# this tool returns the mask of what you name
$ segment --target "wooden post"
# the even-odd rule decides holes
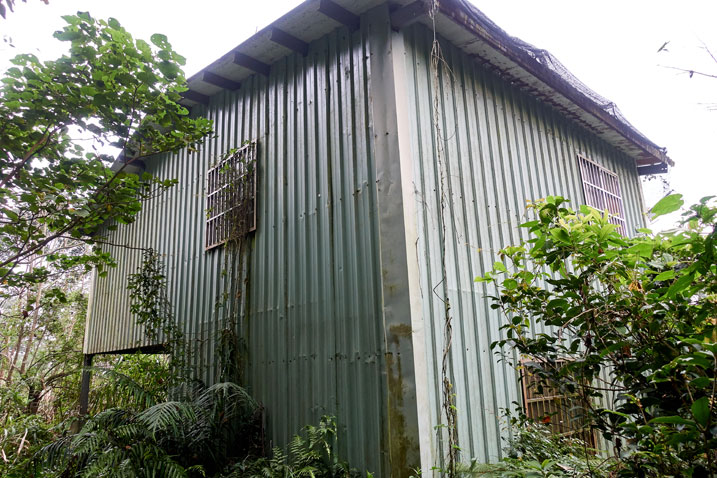
[[[92,366],[93,356],[92,354],[86,354],[84,355],[79,402],[79,414],[81,418],[88,414],[90,384],[91,380],[91,374],[90,367]]]

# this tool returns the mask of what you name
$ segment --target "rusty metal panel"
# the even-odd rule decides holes
[[[206,139],[198,153],[182,152],[148,160],[147,169],[162,178],[176,178],[179,184],[161,197],[148,202],[134,224],[122,226],[110,236],[113,243],[155,248],[164,257],[169,285],[169,297],[190,347],[189,353],[197,378],[210,382],[218,380],[218,336],[228,317],[242,307],[236,296],[248,296],[236,331],[247,348],[243,356],[247,388],[265,406],[267,430],[272,445],[283,445],[306,424],[316,423],[324,413],[338,417],[341,453],[380,476],[387,476],[384,338],[381,320],[381,283],[376,206],[376,181],[370,101],[367,27],[354,31],[342,27],[309,45],[308,55],[293,54],[273,64],[269,78],[255,75],[243,81],[240,90],[219,92],[195,112],[214,120],[216,135]],[[246,141],[256,141],[258,154],[257,228],[247,245],[243,275],[238,275],[224,246],[205,251],[205,174],[222,154]],[[104,278],[96,277],[84,352],[90,354],[126,350],[150,345],[129,315],[126,279],[140,265],[141,251],[117,247],[107,247],[119,264]]]
[[[517,227],[524,221],[525,202],[551,195],[565,195],[576,206],[584,201],[577,159],[578,153],[589,158],[618,175],[623,196],[628,230],[644,225],[640,184],[634,160],[585,130],[549,106],[488,71],[454,45],[442,41],[443,58],[437,92],[432,86],[431,49],[434,33],[421,24],[404,30],[408,84],[414,164],[415,205],[418,234],[418,266],[420,273],[432,424],[435,428],[433,458],[438,463],[444,433],[440,389],[444,334],[445,302],[449,302],[453,329],[449,368],[458,414],[458,437],[462,460],[494,461],[500,458],[504,423],[500,411],[521,400],[518,377],[514,369],[491,350],[490,344],[502,337],[500,315],[491,310],[486,296],[495,294],[493,287],[473,282],[475,278],[491,268],[501,248],[527,238],[525,230]],[[436,152],[439,145],[444,149],[443,166],[439,163]],[[440,127],[440,137],[435,133],[434,120]],[[434,114],[434,99],[438,102],[438,115]]]

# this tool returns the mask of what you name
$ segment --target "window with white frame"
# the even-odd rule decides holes
[[[608,210],[610,223],[617,225],[620,234],[625,235],[627,229],[618,175],[614,173],[581,155],[577,155],[583,186],[586,205],[601,211]]]
[[[209,250],[225,243],[232,238],[239,238],[256,229],[256,152],[257,146],[255,142],[251,142],[234,151],[224,159],[207,171],[206,217],[205,230],[205,249]]]

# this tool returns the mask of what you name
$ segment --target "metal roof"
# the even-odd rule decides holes
[[[438,34],[471,55],[488,69],[498,72],[509,82],[523,88],[635,159],[640,174],[664,173],[673,163],[664,150],[645,137],[622,116],[613,103],[599,96],[578,80],[550,54],[509,35],[466,0],[399,0],[391,3],[393,28],[397,30],[416,22],[435,28]],[[206,104],[211,96],[225,89],[234,90],[239,88],[242,80],[253,74],[268,75],[273,63],[295,51],[305,53],[309,43],[323,36],[341,25],[357,28],[362,14],[386,0],[307,0],[188,79],[189,90],[185,94],[185,105]],[[435,13],[434,19],[429,14],[432,8]]]

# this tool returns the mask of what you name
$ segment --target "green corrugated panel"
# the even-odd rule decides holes
[[[169,285],[169,299],[191,345],[198,377],[210,382],[216,380],[216,335],[221,326],[223,281],[235,278],[230,271],[226,279],[223,247],[204,252],[204,174],[218,155],[249,140],[257,140],[259,164],[258,228],[250,244],[248,318],[237,327],[248,344],[248,388],[266,407],[267,432],[274,445],[284,445],[303,425],[316,423],[323,414],[336,415],[341,428],[342,452],[354,462],[382,474],[386,466],[383,338],[381,330],[381,293],[376,216],[376,198],[368,83],[366,29],[353,32],[342,28],[311,44],[308,56],[292,55],[272,65],[270,77],[253,76],[243,81],[241,90],[216,94],[200,113],[214,120],[217,137],[207,138],[199,153],[182,152],[147,161],[148,170],[162,178],[178,178],[179,184],[163,196],[148,203],[133,225],[121,226],[112,236],[112,242],[154,248],[163,254]],[[140,252],[110,247],[119,264],[106,278],[96,279],[86,353],[101,353],[148,345],[129,315],[125,278],[139,266]]]
[[[411,322],[405,284],[382,284],[383,273],[397,281],[406,276],[406,261],[418,260],[432,424],[440,424],[439,384],[443,337],[443,297],[449,297],[454,318],[451,369],[458,407],[460,444],[464,456],[489,461],[500,457],[500,410],[519,398],[516,372],[492,353],[490,343],[500,338],[500,318],[489,309],[485,288],[472,280],[491,267],[498,249],[526,237],[518,228],[527,200],[560,193],[580,203],[583,194],[574,154],[580,152],[619,174],[629,226],[642,225],[641,195],[636,170],[629,158],[479,66],[457,49],[445,43],[444,52],[452,73],[443,72],[440,91],[432,93],[429,54],[433,35],[423,26],[414,26],[405,32],[407,81],[410,113],[414,183],[397,185],[392,154],[396,126],[384,120],[376,133],[371,111],[390,111],[393,92],[372,92],[370,84],[384,85],[381,74],[371,75],[371,66],[392,73],[380,60],[391,53],[387,6],[354,33],[342,28],[311,44],[307,56],[291,55],[273,64],[269,77],[253,76],[243,81],[241,90],[213,95],[209,105],[194,111],[214,120],[217,135],[206,139],[199,153],[182,152],[148,160],[148,169],[162,178],[176,178],[180,183],[167,194],[148,203],[134,225],[118,228],[111,242],[156,248],[164,256],[170,287],[169,296],[190,345],[197,376],[208,382],[217,380],[217,335],[228,315],[245,306],[248,312],[236,330],[247,345],[247,386],[266,407],[267,432],[274,445],[282,445],[305,424],[316,423],[322,414],[337,415],[341,431],[342,452],[354,462],[387,477],[389,448],[400,460],[399,443],[388,443],[388,429],[400,433],[400,415],[391,424],[387,411],[391,399],[396,410],[413,406],[414,376],[402,376],[389,394],[384,319],[401,326]],[[258,141],[258,229],[249,244],[244,273],[227,266],[223,247],[204,252],[205,172],[218,156],[245,141]],[[125,279],[140,265],[140,252],[111,246],[119,266],[95,281],[85,353],[102,353],[149,345],[129,314]],[[404,232],[395,188],[415,188],[419,255],[407,254],[400,238],[386,236]],[[431,124],[433,94],[438,94],[447,164],[445,183],[449,207],[443,232],[439,215],[441,182],[434,155],[437,140]],[[406,370],[413,370],[411,350],[398,348]],[[367,38],[369,27],[378,40],[371,50]],[[441,245],[446,249],[445,282],[442,274]],[[220,308],[226,290],[232,300]]]
[[[444,318],[444,297],[450,300],[453,323],[453,338],[450,368],[458,413],[458,436],[463,460],[493,461],[501,457],[501,410],[521,399],[517,374],[511,366],[500,360],[489,347],[492,342],[501,338],[501,317],[490,309],[486,296],[496,292],[472,280],[491,268],[499,249],[527,237],[518,225],[524,221],[525,201],[558,194],[568,197],[577,205],[583,201],[582,187],[576,160],[576,153],[581,153],[619,174],[628,224],[633,229],[643,225],[643,208],[638,175],[632,160],[566,119],[559,113],[480,67],[477,62],[446,42],[442,45],[447,68],[441,68],[440,91],[434,92],[431,87],[430,55],[433,33],[423,26],[415,26],[404,32],[411,111],[418,235],[418,255],[426,337],[430,400],[433,426],[442,424],[440,387]],[[433,98],[437,94],[439,99],[441,140],[433,133]],[[445,177],[442,183],[435,153],[438,140],[442,141],[445,152]],[[446,199],[445,232],[441,224],[440,192],[443,186]],[[445,244],[445,282],[441,258],[441,244]]]
[[[380,324],[380,302],[377,297],[380,279],[376,258],[375,202],[370,155],[370,139],[362,31],[352,33],[342,29],[315,43],[305,58],[295,55],[273,66],[270,81],[278,86],[269,89],[262,100],[267,108],[264,156],[272,159],[260,173],[261,182],[259,223],[251,265],[250,378],[254,393],[269,409],[267,421],[271,436],[285,444],[288,434],[328,413],[337,415],[346,437],[341,448],[358,462],[378,471],[383,458],[381,447],[382,407],[382,338],[378,332]]]

